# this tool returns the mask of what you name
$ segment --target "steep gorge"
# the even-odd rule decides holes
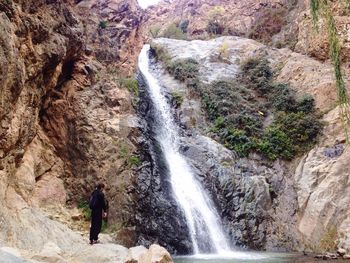
[[[133,218],[132,208],[133,204],[132,191],[126,189],[132,185],[132,173],[127,161],[128,156],[120,156],[121,145],[127,145],[129,154],[136,150],[135,141],[137,131],[130,92],[118,81],[133,72],[138,48],[142,43],[142,35],[138,32],[141,16],[141,12],[136,3],[126,1],[114,2],[85,1],[77,5],[68,1],[2,1],[0,5],[1,17],[1,111],[1,204],[3,208],[1,212],[1,246],[11,246],[39,253],[50,241],[68,254],[75,250],[70,247],[71,242],[77,243],[76,250],[82,249],[80,237],[66,227],[49,219],[63,217],[63,222],[71,221],[72,212],[67,212],[67,207],[75,207],[77,203],[87,198],[97,181],[109,182],[110,220],[117,225],[127,225]],[[101,28],[98,23],[103,20],[108,20],[108,28]],[[123,243],[134,243],[131,234],[131,241],[126,239]]]

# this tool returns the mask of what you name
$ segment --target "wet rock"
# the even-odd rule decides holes
[[[155,131],[157,128],[154,118],[153,108],[144,85],[140,85],[140,105],[138,110],[140,119],[145,120],[141,125],[142,137],[140,144],[142,149],[141,156],[142,163],[137,173],[136,186],[137,205],[136,216],[136,233],[138,237],[137,245],[149,246],[154,243],[158,243],[172,253],[183,254],[188,254],[192,252],[192,247],[186,222],[183,212],[179,207],[173,195],[168,170],[164,158],[154,137]],[[142,78],[139,82],[142,83]]]
[[[333,260],[338,259],[338,255],[337,254],[326,252],[328,253],[316,255],[315,258],[326,260]]]
[[[347,251],[346,250],[342,248],[338,248],[337,253],[338,255],[343,256],[345,255]]]
[[[289,232],[285,234],[285,239],[275,236],[271,233],[276,233],[276,228],[280,228],[276,222],[272,224],[271,211],[275,211],[275,216],[285,224],[289,224],[291,229],[295,229],[295,221],[290,219],[295,212],[296,207],[295,196],[291,182],[286,183],[281,168],[276,165],[276,167],[271,168],[258,161],[237,158],[235,154],[216,142],[206,137],[197,135],[183,140],[188,147],[183,153],[191,164],[196,175],[203,183],[210,196],[216,205],[219,212],[223,219],[224,227],[232,240],[232,242],[238,245],[258,249],[269,247],[293,247],[295,242]],[[284,207],[288,203],[288,210]],[[277,196],[271,196],[273,192]],[[277,198],[274,203],[273,198]]]
[[[334,253],[326,253],[324,256],[325,259],[338,259],[338,255]]]

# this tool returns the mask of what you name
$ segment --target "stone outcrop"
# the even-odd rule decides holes
[[[55,3],[48,4],[44,1],[29,1],[16,3],[11,0],[0,4],[1,16],[0,57],[2,66],[0,74],[1,88],[1,113],[0,150],[1,154],[0,167],[0,181],[1,209],[0,245],[11,245],[36,251],[42,248],[46,239],[51,237],[62,242],[65,230],[63,226],[56,225],[47,218],[39,211],[32,208],[52,202],[59,204],[65,203],[66,195],[60,175],[63,171],[63,163],[54,153],[54,148],[39,126],[39,113],[43,96],[56,85],[65,63],[76,59],[83,45],[82,40],[82,34],[79,23],[69,6]],[[43,224],[47,227],[42,229]]]
[[[328,123],[324,132],[324,136],[317,147],[310,151],[301,161],[298,166],[295,174],[296,186],[300,211],[299,225],[299,229],[305,240],[306,247],[312,250],[336,250],[337,246],[341,248],[345,248],[349,252],[349,194],[348,196],[349,187],[348,183],[349,177],[349,150],[346,146],[343,128],[339,114],[339,109],[337,108],[325,115],[324,120]]]
[[[212,14],[215,13],[215,9],[219,8],[219,19],[224,29],[225,34],[234,35],[246,35],[252,28],[256,19],[257,19],[263,10],[267,8],[277,9],[285,6],[288,2],[281,0],[245,1],[240,1],[226,0],[222,1],[218,0],[201,1],[197,0],[188,1],[182,0],[177,1],[163,1],[159,4],[148,8],[146,14],[145,21],[147,28],[158,26],[163,30],[172,23],[178,23],[187,20],[189,21],[188,30],[190,36],[197,37],[204,37],[208,36],[206,29]]]
[[[90,262],[113,263],[172,263],[173,261],[169,253],[163,248],[158,245],[151,245],[148,249],[144,247],[135,247],[128,249],[119,245],[113,244],[100,244],[92,246],[85,244],[76,244],[75,250],[69,254],[52,242],[47,242],[44,247],[43,250],[36,254],[31,251],[20,250],[8,247],[0,247],[1,262],[8,263],[67,263],[72,262],[79,263]]]
[[[160,78],[163,85],[168,88],[169,93],[173,91],[181,92],[185,99],[175,114],[184,129],[183,153],[190,161],[198,179],[203,182],[216,204],[224,220],[226,229],[235,243],[257,249],[264,248],[268,249],[289,250],[302,249],[321,250],[334,249],[338,246],[348,249],[347,207],[347,176],[346,163],[348,151],[344,144],[343,130],[336,108],[336,94],[332,66],[286,49],[277,49],[269,48],[252,40],[233,37],[223,37],[208,41],[186,41],[163,39],[155,39],[154,43],[166,49],[172,59],[185,58],[192,58],[200,62],[199,79],[207,83],[222,78],[226,79],[239,74],[239,62],[247,58],[262,55],[267,57],[275,73],[275,82],[288,82],[299,95],[307,93],[314,95],[316,106],[319,110],[326,110],[330,112],[324,115],[325,129],[318,145],[305,156],[290,163],[281,162],[267,163],[257,155],[253,155],[246,159],[240,159],[217,143],[205,137],[198,135],[198,130],[206,126],[204,116],[190,92],[186,91],[186,87],[173,80],[165,72]],[[229,48],[228,62],[218,62],[219,50],[224,42]],[[190,117],[197,120],[193,122],[187,121]],[[161,222],[157,222],[159,227],[163,226]]]
[[[222,25],[223,31],[219,34],[238,36],[244,36],[263,41],[277,47],[288,47],[299,53],[314,57],[323,61],[329,59],[329,47],[327,34],[327,30],[324,19],[320,19],[318,25],[318,30],[314,27],[308,0],[291,1],[277,0],[252,1],[212,0],[203,2],[196,0],[190,1],[179,0],[175,1],[163,1],[158,5],[149,7],[146,12],[145,19],[145,34],[151,29],[157,28],[160,35],[172,23],[177,23],[188,20],[188,35],[190,39],[196,38],[207,39],[209,36],[207,28],[209,20],[213,18],[215,12],[219,14],[216,19]],[[350,21],[346,9],[346,4],[344,0],[331,3],[331,8],[335,15],[335,21],[342,48],[342,59],[344,63],[349,63],[349,36],[348,32]]]
[[[100,3],[90,1],[91,6],[83,7],[70,1],[1,1],[0,6],[0,82],[1,86],[0,101],[0,203],[2,208],[0,214],[0,246],[11,246],[19,248],[23,257],[41,262],[67,262],[80,250],[86,250],[87,261],[84,254],[75,256],[84,262],[110,262],[111,258],[122,255],[117,247],[101,246],[100,261],[95,258],[99,257],[86,244],[86,240],[63,224],[53,221],[57,213],[68,214],[66,204],[75,206],[78,201],[83,200],[90,194],[96,181],[108,182],[107,196],[110,196],[110,222],[119,226],[133,225],[133,200],[130,188],[133,181],[131,168],[127,163],[127,158],[136,150],[133,139],[137,131],[130,93],[127,89],[122,87],[118,79],[132,73],[138,46],[142,42],[138,34],[138,28],[141,20],[140,11],[134,2],[127,1],[113,2],[110,9]],[[99,12],[105,10],[104,16],[115,19],[103,33],[106,42],[93,43],[94,34],[99,34]],[[119,156],[121,145],[127,145],[128,155]],[[8,258],[18,257],[8,252],[0,251]],[[106,56],[99,61],[99,51],[104,50]],[[103,48],[108,41],[110,49]],[[122,68],[120,72],[115,71],[117,67]],[[85,19],[90,12],[90,20]],[[123,60],[128,57],[127,63]]]
[[[125,263],[172,263],[173,261],[168,251],[158,245],[152,244],[147,251],[146,247],[141,246],[130,248],[129,251],[128,257],[126,258]]]
[[[97,60],[102,62],[112,63],[116,68],[116,72],[126,75],[132,75],[135,71],[135,65],[139,51],[143,44],[143,35],[141,31],[141,22],[143,22],[143,12],[138,5],[136,0],[85,0],[79,2],[76,7],[76,12],[80,15],[84,30],[84,40],[87,46],[88,52],[93,53]]]
[[[329,46],[327,29],[325,20],[321,18],[318,23],[318,30],[315,29],[309,7],[309,1],[303,0],[298,4],[305,7],[303,11],[299,13],[299,17],[297,18],[299,31],[298,32],[297,43],[295,49],[296,51],[316,58],[323,61],[329,59]],[[350,18],[347,13],[345,3],[338,1],[336,2],[330,3],[332,11],[335,15],[334,17],[339,38],[342,46],[341,57],[344,63],[349,64],[349,59],[350,37],[348,32],[350,24]]]

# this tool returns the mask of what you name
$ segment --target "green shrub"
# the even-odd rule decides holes
[[[107,28],[108,24],[107,21],[106,21],[103,20],[99,22],[99,28],[103,29]]]
[[[159,25],[155,25],[155,26],[150,27],[149,31],[150,35],[154,38],[157,38],[159,35],[161,28]]]
[[[225,118],[221,116],[219,117],[215,120],[214,124],[216,128],[221,128],[225,127]]]
[[[228,60],[229,58],[229,48],[227,42],[225,42],[220,46],[219,51],[219,59],[224,62]]]
[[[304,95],[298,102],[297,100],[296,111],[299,112],[310,113],[314,112],[315,107],[315,103],[314,98],[310,95]]]
[[[119,81],[120,85],[126,88],[131,92],[133,92],[136,96],[140,96],[139,95],[138,81],[136,79],[129,77],[130,78],[125,78],[119,79]]]
[[[290,89],[288,84],[276,84],[278,85],[274,85],[271,89],[271,93],[269,95],[269,99],[271,102],[275,110],[279,111],[292,112],[296,110],[297,108],[297,104],[294,91]]]
[[[213,20],[209,20],[207,26],[206,25],[206,30],[209,34],[216,35],[220,35],[224,33],[225,27],[218,21]]]
[[[127,144],[121,144],[120,146],[119,153],[119,157],[124,158],[128,157],[129,155],[129,148]]]
[[[175,23],[171,23],[162,33],[161,36],[167,38],[176,39],[185,40],[187,38],[186,35],[181,29],[177,27]]]
[[[287,20],[286,19],[287,12],[286,8],[282,7],[276,7],[278,8],[270,7],[264,7],[258,15],[254,21],[248,34],[248,38],[252,38],[253,39],[258,40],[268,45],[271,41],[273,36],[281,31],[282,27],[286,24]]]
[[[275,123],[289,138],[293,143],[295,147],[296,151],[302,151],[308,148],[312,143],[316,142],[317,135],[319,134],[322,128],[322,124],[315,115],[311,114],[307,114],[303,112],[290,113],[280,112],[276,117]]]
[[[322,238],[320,241],[320,245],[321,252],[333,252],[337,251],[337,249],[339,242],[338,237],[338,233],[337,227],[332,227],[326,231],[322,237]]]
[[[214,35],[220,35],[224,33],[226,28],[224,18],[225,9],[221,6],[216,6],[211,10],[209,12],[209,19],[206,28],[206,30],[209,34]]]
[[[179,59],[172,62],[171,62],[167,68],[168,71],[173,75],[175,79],[177,79],[181,81],[185,81],[189,79],[196,79],[199,73],[199,69],[198,62],[191,58],[187,58],[189,59]]]
[[[176,92],[171,92],[172,100],[175,105],[175,107],[180,107],[183,102],[184,98],[183,97],[180,93]]]
[[[248,136],[257,136],[261,135],[263,129],[263,125],[262,118],[258,113],[252,112],[243,111],[240,113],[229,116],[229,123],[230,123],[236,127],[236,128],[244,130]]]
[[[215,133],[219,138],[219,140],[229,148],[235,151],[241,156],[245,156],[252,151],[257,151],[264,155],[268,159],[273,160],[280,158],[290,160],[297,154],[301,153],[308,149],[311,144],[315,143],[317,137],[322,127],[316,116],[312,114],[314,111],[314,101],[312,97],[306,96],[297,101],[296,94],[287,84],[272,84],[272,72],[266,59],[257,57],[249,59],[242,63],[242,80],[243,85],[236,82],[228,81],[216,81],[202,89],[202,100],[204,107],[207,111],[209,119],[214,124],[210,131]],[[275,113],[275,118],[272,124],[264,128],[263,123],[266,116],[266,105],[269,105]]]
[[[220,117],[219,115],[219,111],[217,106],[215,102],[211,99],[210,94],[206,93],[203,93],[202,96],[202,103],[204,106],[208,115],[209,119],[213,121],[214,120]]]
[[[128,158],[127,162],[129,167],[135,166],[139,166],[141,163],[141,161],[138,156],[134,155],[130,155]]]
[[[129,146],[126,144],[121,144],[119,150],[119,157],[121,158],[125,158],[126,165],[129,167],[135,166],[139,166],[141,162],[140,158],[138,156],[131,153],[130,154]]]
[[[151,51],[152,51],[154,55],[157,60],[163,62],[166,68],[170,63],[171,61],[171,57],[167,50],[162,46],[157,44],[151,43]]]
[[[256,143],[249,137],[246,134],[243,130],[235,129],[230,129],[226,130],[222,130],[219,134],[222,139],[223,139],[224,143],[225,146],[230,149],[235,151],[240,157],[246,156],[254,149],[256,148]]]
[[[280,157],[284,158],[289,160],[293,158],[295,154],[295,151],[292,142],[286,133],[285,134],[282,130],[275,126],[271,126],[266,129],[262,138],[258,143],[257,147],[260,152],[266,157],[271,160],[274,160]]]
[[[270,92],[271,86],[271,80],[273,76],[271,69],[269,66],[269,62],[264,58],[258,57],[254,57],[246,60],[242,63],[241,67],[249,89],[253,89],[263,94]]]
[[[84,200],[82,200],[78,203],[77,207],[82,211],[84,218],[86,221],[90,221],[91,219],[91,208],[90,210],[88,201]]]

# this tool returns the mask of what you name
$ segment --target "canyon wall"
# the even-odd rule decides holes
[[[83,240],[80,235],[51,219],[64,217],[63,222],[71,221],[71,217],[75,212],[70,210],[83,200],[87,200],[96,183],[101,181],[106,183],[110,207],[110,221],[121,229],[125,226],[133,225],[133,194],[130,188],[133,183],[132,167],[128,163],[128,159],[136,149],[137,124],[132,104],[133,100],[129,90],[121,84],[125,77],[133,77],[138,49],[142,43],[142,35],[138,32],[143,13],[133,1],[84,1],[78,4],[68,1],[56,1],[1,1],[0,6],[0,47],[0,55],[1,67],[0,72],[1,94],[0,117],[1,121],[0,136],[0,163],[1,207],[0,246],[11,246],[38,253],[50,242],[66,253],[72,253],[82,248]],[[132,234],[128,234],[126,239],[119,241],[128,245],[135,243]],[[122,146],[128,150],[126,155],[120,154]],[[106,23],[106,27],[101,26],[101,21]]]

